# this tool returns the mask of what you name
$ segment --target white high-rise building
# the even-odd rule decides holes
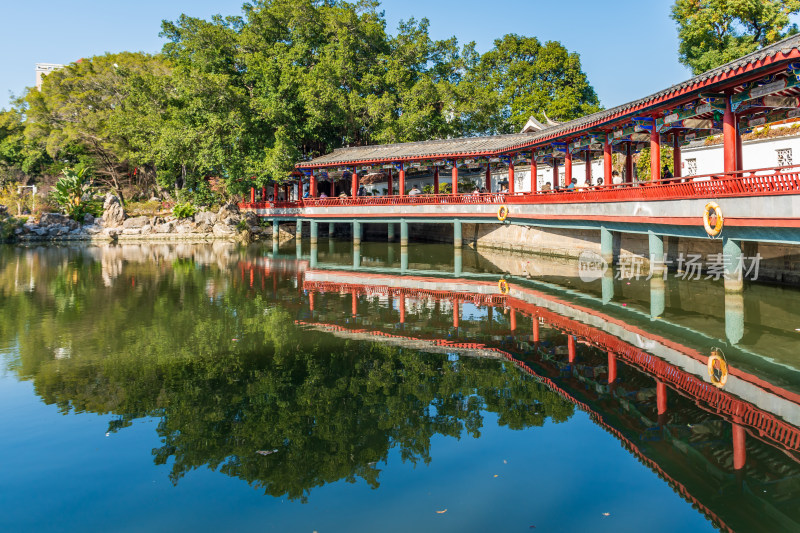
[[[64,68],[65,65],[60,64],[44,63],[36,63],[35,74],[36,72],[36,86],[37,90],[41,89],[42,80],[44,76],[54,71]]]

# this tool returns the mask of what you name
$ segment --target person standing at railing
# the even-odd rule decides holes
[[[545,182],[541,189],[542,192],[550,192],[552,189],[550,182]]]
[[[673,175],[668,166],[668,165],[665,164],[662,170],[661,180],[671,180],[673,177]]]
[[[613,171],[612,172],[612,184],[617,185],[623,184],[622,183],[622,178],[619,172],[615,170]]]
[[[415,184],[408,193],[409,196],[416,196],[422,193],[421,192],[421,191]]]

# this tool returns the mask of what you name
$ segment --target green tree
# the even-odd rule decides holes
[[[800,12],[800,0],[676,0],[671,15],[678,27],[679,47],[679,60],[696,75],[726,63],[797,32],[797,25],[790,22],[790,16]]]
[[[649,146],[644,148],[638,153],[636,163],[636,170],[639,181],[650,181],[651,177],[651,170],[650,149]],[[673,150],[664,148],[663,146],[660,152],[661,170],[666,165],[674,176],[674,169]]]
[[[600,110],[599,100],[581,67],[580,58],[577,53],[570,53],[560,42],[548,41],[543,45],[534,37],[525,37],[514,34],[508,34],[494,42],[494,48],[482,55],[476,65],[467,75],[459,91],[472,99],[462,98],[464,105],[461,112],[466,114],[465,120],[477,131],[508,133],[519,131],[531,115],[544,122],[546,116],[556,120],[569,120]]]

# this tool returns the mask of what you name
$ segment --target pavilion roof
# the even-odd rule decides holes
[[[658,107],[665,108],[687,100],[691,93],[741,83],[742,79],[782,61],[800,60],[800,34],[787,38],[661,91],[640,99],[535,132],[499,135],[453,138],[413,142],[340,148],[309,161],[296,164],[301,168],[333,166],[371,162],[405,161],[417,159],[500,155],[507,152],[545,144],[561,137],[573,136],[591,129],[618,123],[624,118],[629,119],[636,113],[649,112]]]

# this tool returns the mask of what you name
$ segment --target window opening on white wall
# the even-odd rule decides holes
[[[792,165],[792,150],[793,149],[789,148],[776,149],[777,157],[777,166],[785,166]]]
[[[696,175],[697,173],[697,163],[696,158],[691,158],[686,160],[686,165],[687,169],[686,171],[686,175],[691,176]]]

